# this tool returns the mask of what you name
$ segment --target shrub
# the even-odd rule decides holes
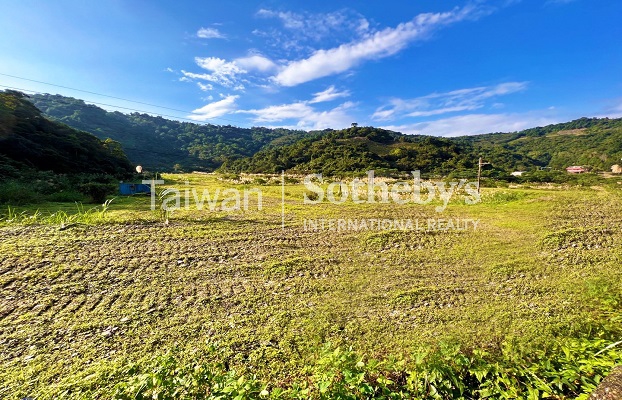
[[[114,194],[116,189],[113,184],[106,183],[94,182],[91,182],[80,185],[80,191],[86,195],[89,196],[93,203],[103,203],[106,201],[106,197],[111,194]]]
[[[545,349],[520,350],[512,341],[504,342],[494,354],[486,351],[462,349],[457,343],[442,343],[435,349],[420,350],[404,360],[378,360],[366,358],[349,349],[334,348],[328,343],[319,351],[316,360],[308,366],[306,375],[284,383],[269,384],[251,376],[236,373],[223,358],[224,351],[218,354],[213,346],[199,357],[205,361],[198,361],[196,353],[191,361],[184,361],[179,353],[171,352],[156,358],[147,371],[141,372],[139,366],[132,366],[121,373],[126,378],[116,386],[115,399],[139,399],[154,398],[163,399],[186,398],[216,399],[223,398],[334,399],[357,399],[372,398],[395,399],[407,398],[444,399],[496,398],[575,398],[586,399],[599,383],[622,358],[619,339],[621,315],[609,313],[609,322],[602,325],[593,321],[588,324],[587,333],[553,342]]]
[[[82,202],[86,201],[86,196],[78,191],[74,190],[62,190],[60,191],[46,196],[46,201],[57,202]]]
[[[42,201],[42,197],[33,187],[32,183],[16,181],[8,181],[0,184],[0,204],[23,205]]]
[[[319,194],[316,192],[309,192],[305,193],[307,199],[311,201],[315,201],[319,200]]]

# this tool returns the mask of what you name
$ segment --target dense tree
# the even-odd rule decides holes
[[[134,163],[162,170],[214,170],[219,168],[226,171],[275,173],[284,170],[295,172],[321,172],[325,174],[359,173],[369,169],[396,171],[419,170],[426,174],[436,176],[466,176],[472,173],[480,156],[493,165],[484,173],[490,176],[507,176],[514,170],[533,171],[549,167],[555,170],[561,170],[570,165],[586,165],[596,171],[608,169],[622,158],[622,119],[583,118],[565,123],[533,128],[518,132],[490,134],[449,138],[419,135],[404,135],[397,132],[354,124],[349,129],[307,132],[256,127],[249,128],[180,122],[138,113],[126,114],[110,112],[76,99],[55,95],[34,95],[32,100],[45,114],[73,127],[90,132],[102,139],[110,138],[118,142]]]
[[[123,152],[119,143],[109,139],[102,141],[93,135],[47,119],[41,113],[23,93],[12,91],[0,92],[0,163],[5,165],[0,168],[6,172],[27,169],[50,171],[61,173],[100,173],[121,176],[131,171],[132,166]]]
[[[271,129],[258,127],[248,128],[240,128],[229,125],[200,124],[171,120],[142,113],[125,114],[118,112],[109,112],[97,106],[86,104],[84,101],[58,95],[39,94],[31,96],[31,100],[47,116],[74,127],[91,133],[102,139],[111,138],[121,143],[124,150],[133,163],[142,165],[149,169],[172,170],[177,163],[185,170],[214,170],[226,162],[240,158],[251,156],[264,147],[293,143],[307,132],[282,129]]]

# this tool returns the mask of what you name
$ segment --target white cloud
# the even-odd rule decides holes
[[[351,93],[348,91],[337,91],[333,85],[331,85],[325,90],[321,92],[315,93],[313,99],[308,102],[312,104],[315,103],[331,101],[338,98],[344,97],[348,97]]]
[[[306,40],[319,41],[323,39],[327,39],[346,32],[351,33],[364,34],[369,28],[369,23],[361,14],[349,9],[343,9],[338,11],[327,13],[308,13],[310,12],[299,13],[288,11],[277,11],[266,9],[260,9],[256,15],[265,18],[276,18],[280,20],[285,28],[292,32],[297,40]]]
[[[215,38],[222,39],[226,38],[227,37],[218,30],[219,29],[213,28],[205,28],[203,27],[198,30],[196,35],[200,38],[207,39]]]
[[[267,9],[261,9],[257,12],[257,16],[264,17],[268,18],[273,17],[279,18],[283,23],[284,27],[291,29],[299,29],[304,27],[305,25],[303,16],[299,14],[291,12],[279,12]]]
[[[427,13],[418,15],[411,21],[400,24],[394,28],[387,28],[372,34],[366,35],[363,39],[345,44],[326,50],[317,50],[308,58],[291,62],[278,73],[273,79],[282,86],[293,86],[316,79],[346,71],[366,60],[378,59],[392,55],[403,49],[412,41],[423,38],[435,28],[470,18],[475,18],[483,12],[475,6],[467,6],[463,8],[457,8],[449,12],[439,13]]]
[[[461,111],[472,110],[480,107],[476,106],[457,106],[453,107],[449,107],[432,110],[424,111],[417,111],[407,114],[407,116],[416,117],[423,117],[439,115],[452,112],[457,112]]]
[[[339,129],[351,126],[351,124],[355,119],[346,112],[355,106],[355,103],[351,102],[345,102],[339,106],[327,111],[317,112],[308,119],[300,121],[298,125],[303,129],[312,130],[317,130],[330,128],[335,129]]]
[[[605,111],[600,115],[597,115],[598,118],[622,118],[622,99],[618,99],[615,101],[620,101],[620,103],[616,104],[615,102],[610,106],[606,107]]]
[[[239,85],[238,75],[245,74],[247,71],[239,67],[235,62],[231,62],[215,57],[196,57],[195,60],[196,64],[200,67],[211,72],[200,74],[189,72],[182,70],[182,74],[187,78],[205,80],[227,87],[235,87]]]
[[[389,105],[378,108],[371,118],[377,120],[389,120],[400,116],[417,117],[425,117],[454,112],[466,111],[470,111],[482,108],[486,104],[486,100],[494,98],[498,96],[507,95],[525,90],[528,84],[527,82],[507,82],[492,86],[487,86],[463,89],[442,93],[434,93],[412,99],[393,99],[389,101]]]
[[[299,119],[304,118],[310,115],[314,112],[313,108],[308,105],[307,102],[297,102],[295,103],[272,106],[261,109],[253,109],[239,112],[249,113],[255,115],[254,122],[275,122],[290,119]]]
[[[206,81],[235,90],[245,90],[245,84],[250,82],[242,77],[252,71],[264,73],[274,70],[277,67],[275,63],[263,56],[255,54],[230,61],[216,57],[195,57],[196,64],[203,69],[209,71],[209,73],[195,73],[182,70],[183,80],[202,80]],[[203,91],[203,87],[199,85]]]
[[[200,82],[197,82],[198,87],[203,91],[209,91],[213,90],[213,85],[209,84],[204,84]]]
[[[360,18],[362,19],[359,19],[357,28],[355,29],[359,32],[364,33],[368,31],[370,27],[369,21],[365,18]]]
[[[237,109],[236,100],[240,96],[234,95],[228,95],[221,100],[208,104],[198,109],[193,110],[192,114],[188,116],[188,118],[197,121],[206,121],[210,119],[216,118],[229,113],[233,112]]]
[[[431,121],[422,122],[411,124],[383,126],[382,128],[396,131],[408,134],[422,134],[448,137],[479,134],[494,132],[512,132],[534,127],[547,125],[562,122],[563,118],[556,117],[548,112],[535,111],[537,112],[519,113],[487,114],[471,114],[452,117]]]
[[[227,62],[226,60],[215,57],[196,57],[195,61],[197,65],[204,69],[225,75],[234,75],[240,73],[246,72],[242,70],[233,62]]]
[[[236,112],[241,113],[245,113],[254,115],[253,122],[257,123],[290,121],[294,120],[294,125],[280,125],[281,127],[288,126],[297,129],[311,130],[331,128],[342,128],[350,125],[353,119],[346,111],[354,107],[354,103],[350,102],[346,102],[330,110],[320,111],[310,106],[309,102],[303,101],[293,103],[267,107],[262,109],[240,110]]]
[[[251,55],[251,56],[240,58],[234,60],[235,64],[247,70],[256,70],[262,72],[266,72],[271,71],[277,68],[277,65],[271,60],[263,56],[259,55]]]

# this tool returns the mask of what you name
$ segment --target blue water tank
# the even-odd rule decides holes
[[[151,194],[151,189],[150,185],[146,184],[128,183],[119,183],[119,193],[122,195],[131,195],[143,193],[147,194]]]

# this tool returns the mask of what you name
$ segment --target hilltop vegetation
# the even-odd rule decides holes
[[[48,116],[76,128],[90,132],[102,139],[111,138],[120,143],[133,163],[164,171],[187,170],[271,173],[283,170],[294,172],[318,172],[334,175],[356,174],[371,169],[392,174],[402,171],[419,170],[431,176],[471,176],[480,156],[492,164],[484,172],[485,176],[500,179],[509,179],[512,171],[533,171],[548,169],[561,171],[569,165],[583,165],[594,171],[607,171],[622,158],[622,119],[583,118],[566,123],[533,128],[518,132],[448,138],[420,135],[408,135],[371,127],[354,127],[346,129],[308,132],[255,127],[251,128],[182,122],[138,113],[127,114],[106,111],[94,105],[87,105],[84,101],[58,95],[31,95],[32,102]],[[549,181],[564,180],[560,173],[540,171],[532,175],[531,179]]]
[[[110,138],[121,143],[130,160],[147,168],[171,171],[175,169],[207,171],[214,170],[225,162],[252,155],[274,141],[278,143],[288,143],[306,135],[306,132],[256,127],[250,128],[240,128],[229,125],[198,124],[167,119],[136,112],[129,114],[107,111],[95,105],[86,104],[83,100],[57,95],[38,94],[30,96],[34,105],[49,117],[79,129],[87,131],[101,138]]]
[[[570,122],[529,129],[513,133],[497,133],[457,138],[458,140],[472,144],[477,151],[497,166],[509,170],[528,170],[534,167],[548,167],[559,170],[571,165],[582,165],[597,171],[607,171],[622,158],[622,119],[581,118]]]
[[[363,127],[354,127],[337,131],[330,130],[307,137],[289,145],[269,148],[258,152],[253,157],[239,160],[223,165],[222,169],[238,172],[273,173],[282,170],[294,172],[317,172],[329,175],[335,175],[362,172],[373,169],[379,172],[392,173],[402,171],[420,170],[427,173],[447,174],[453,171],[473,168],[472,146],[455,142],[450,139],[427,136],[409,136],[379,128]]]
[[[3,174],[10,174],[12,169],[32,169],[65,173],[73,173],[82,172],[91,173],[124,174],[132,168],[119,143],[109,139],[103,141],[89,133],[78,131],[66,125],[51,121],[41,115],[40,111],[20,92],[6,91],[0,93],[0,152],[4,165]]]
[[[545,168],[559,171],[570,165],[583,165],[594,171],[606,171],[622,157],[622,119],[591,119],[583,118],[572,122],[531,129],[514,133],[501,133],[453,138],[446,138],[418,135],[406,135],[373,127],[354,127],[337,131],[327,131],[304,138],[290,145],[268,148],[260,151],[252,157],[224,164],[223,169],[239,172],[272,173],[282,170],[294,172],[319,172],[329,175],[360,173],[370,169],[392,173],[416,170],[431,176],[471,176],[480,156],[492,164],[484,172],[485,176],[508,180],[512,171],[534,171]],[[557,174],[549,172],[537,172],[535,177],[553,179]]]
[[[0,92],[0,195],[0,202],[22,203],[35,201],[37,197],[55,194],[57,198],[81,200],[84,194],[96,198],[98,202],[107,190],[101,186],[115,178],[122,178],[131,172],[132,166],[118,142],[108,139],[102,141],[93,135],[47,119],[41,113],[22,93],[11,91]],[[65,192],[65,196],[59,196],[60,192]]]

